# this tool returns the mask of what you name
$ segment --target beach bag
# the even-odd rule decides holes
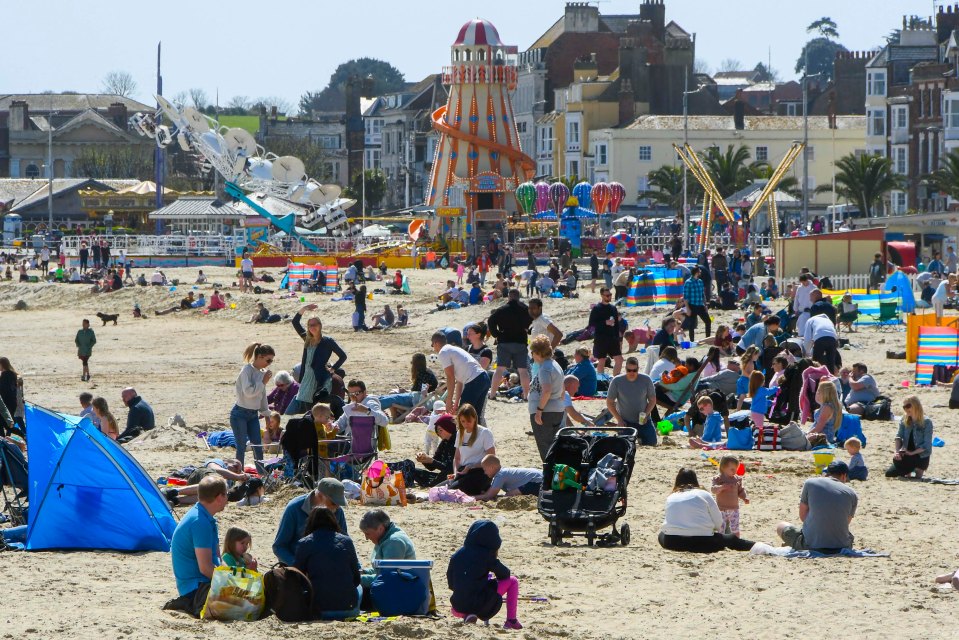
[[[840,426],[836,434],[836,438],[837,444],[842,445],[847,438],[854,437],[859,439],[863,447],[866,446],[866,438],[862,430],[861,419],[859,415],[843,413]]]
[[[799,425],[794,422],[791,422],[779,430],[779,436],[781,445],[783,450],[798,451],[803,451],[808,450],[810,446],[808,441]]]
[[[753,430],[749,427],[743,428],[735,428],[731,426],[727,432],[727,441],[726,445],[728,450],[752,450],[754,446]]]
[[[256,571],[223,565],[215,568],[206,602],[199,616],[203,619],[252,621],[259,619],[265,606],[265,589],[262,575]]]
[[[375,506],[407,506],[405,480],[402,473],[394,473],[385,462],[377,460],[363,474],[360,497],[361,504]]]
[[[383,569],[374,579],[370,588],[370,594],[375,610],[382,616],[416,615],[424,609],[424,602],[429,600],[429,585],[418,575],[414,573],[397,569]]]
[[[759,432],[757,436],[757,442],[756,446],[757,450],[767,451],[782,450],[782,444],[779,435],[780,427],[773,425],[765,425]]]
[[[561,464],[555,464],[553,468],[553,475],[551,487],[553,491],[558,491],[570,488],[581,490],[582,486],[579,482],[579,474],[577,470],[569,465]]]
[[[300,622],[312,619],[312,612],[313,588],[308,576],[298,569],[279,563],[263,575],[263,581],[266,600],[264,616],[272,611],[279,620],[286,622]]]

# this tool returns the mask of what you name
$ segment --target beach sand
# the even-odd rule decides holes
[[[853,484],[861,499],[852,527],[857,546],[892,552],[892,558],[796,560],[728,552],[705,556],[665,552],[656,542],[664,501],[679,466],[692,466],[707,486],[715,469],[677,439],[637,452],[625,521],[633,530],[628,547],[588,548],[583,539],[552,548],[533,497],[480,505],[418,504],[390,509],[391,516],[414,539],[419,557],[434,559],[433,580],[442,618],[358,623],[285,624],[271,618],[248,625],[197,621],[159,608],[176,593],[168,553],[57,552],[5,553],[0,557],[4,579],[4,638],[236,638],[240,635],[279,638],[350,636],[360,638],[428,638],[506,636],[529,638],[666,638],[670,637],[793,638],[833,636],[941,638],[958,637],[952,617],[958,594],[933,588],[933,577],[958,565],[954,532],[958,488],[882,478],[891,455],[896,422],[864,422],[870,480]],[[205,315],[197,310],[154,318],[153,309],[174,306],[191,286],[131,288],[107,295],[91,295],[87,286],[4,283],[0,285],[0,350],[24,376],[27,400],[63,412],[79,412],[77,397],[84,389],[107,398],[122,427],[127,416],[119,392],[131,384],[156,410],[158,429],[127,446],[154,478],[211,456],[194,434],[227,428],[241,352],[250,341],[268,342],[278,351],[273,370],[291,369],[300,360],[301,344],[289,324],[245,325],[259,299],[274,313],[293,314],[301,301],[233,293],[238,307]],[[374,394],[407,384],[410,354],[429,351],[429,335],[440,326],[460,327],[489,315],[490,306],[425,315],[450,271],[410,272],[413,296],[376,295],[369,305],[370,315],[382,304],[402,302],[411,312],[411,326],[386,333],[354,334],[350,328],[351,302],[333,302],[330,295],[309,294],[306,301],[318,303],[325,331],[348,351],[348,376],[364,379]],[[544,596],[548,603],[520,602],[519,617],[526,629],[517,633],[500,630],[503,614],[494,619],[495,630],[464,626],[449,615],[445,568],[471,522],[481,517],[498,522],[504,543],[499,556],[520,580],[521,596]],[[742,508],[742,535],[777,545],[775,526],[781,519],[796,522],[800,487],[813,470],[811,453],[751,452],[744,455],[751,504]],[[913,379],[914,365],[884,357],[887,349],[903,350],[905,334],[859,329],[842,359],[866,362],[897,409],[908,393],[901,382]],[[494,402],[486,410],[499,455],[508,466],[539,466],[525,404]],[[288,489],[255,508],[231,505],[219,517],[221,535],[233,524],[252,532],[254,553],[263,568],[274,564],[271,541],[286,501],[296,493]],[[959,433],[948,405],[948,389],[916,390],[946,447],[934,450],[929,476],[959,478]],[[564,332],[585,325],[589,304],[599,299],[586,288],[577,300],[546,300],[546,312]],[[92,382],[82,384],[73,339],[83,317],[91,318],[98,340],[91,363]],[[423,426],[402,424],[391,429],[393,450],[382,455],[387,461],[411,458],[422,445]],[[367,563],[372,546],[357,531],[363,506],[351,503],[346,514],[361,560]],[[631,326],[659,323],[660,312],[628,310]],[[101,327],[94,312],[120,313],[119,325]],[[231,269],[210,268],[211,281],[231,285]],[[192,282],[196,269],[176,269],[167,274]],[[168,417],[179,413],[188,428],[166,427]],[[582,402],[584,412],[598,413],[603,402]],[[147,319],[132,319],[134,301],[142,306]],[[28,302],[27,311],[13,311],[18,299]],[[717,323],[732,314],[717,312]]]

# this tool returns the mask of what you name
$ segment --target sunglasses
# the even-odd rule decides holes
[[[638,373],[640,369],[636,368],[627,368],[625,369],[626,373]]]
[[[354,392],[349,392],[349,396],[352,397],[356,397],[362,395],[363,395],[364,392],[360,391],[352,391]]]

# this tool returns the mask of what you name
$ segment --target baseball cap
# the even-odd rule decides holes
[[[336,504],[342,507],[347,506],[344,485],[339,481],[333,478],[322,478],[318,484],[316,490],[326,496]]]
[[[849,471],[849,468],[846,462],[839,460],[830,463],[825,469],[825,474],[834,476],[843,475],[848,475]]]

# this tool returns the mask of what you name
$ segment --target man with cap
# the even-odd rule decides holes
[[[278,528],[272,548],[278,560],[289,565],[294,563],[297,543],[304,535],[305,526],[310,513],[314,508],[326,508],[334,512],[341,533],[348,536],[345,514],[343,508],[347,505],[343,483],[333,478],[322,478],[313,492],[292,499],[285,509]]]
[[[806,479],[801,492],[799,510],[801,527],[782,521],[777,527],[777,533],[786,544],[796,550],[809,550],[835,554],[842,548],[853,548],[854,537],[849,530],[849,524],[855,515],[858,503],[858,495],[848,484],[849,465],[842,461],[834,461],[828,465],[822,477]]]
[[[361,571],[361,583],[365,589],[369,589],[379,572],[371,565],[377,560],[416,560],[416,554],[414,544],[407,534],[392,521],[387,513],[381,509],[375,509],[365,513],[360,520],[359,527],[366,539],[374,544],[370,566]]]

